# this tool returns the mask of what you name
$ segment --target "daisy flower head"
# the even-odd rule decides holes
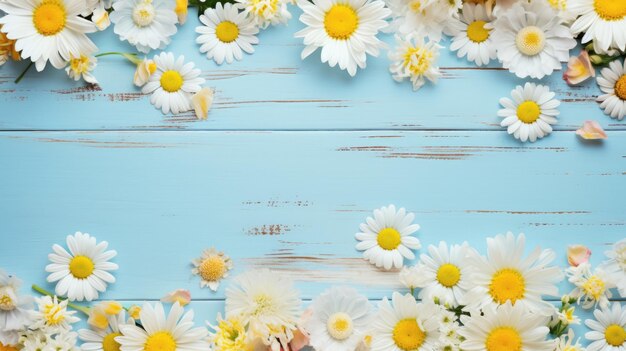
[[[602,307],[601,309],[597,309],[593,312],[595,319],[587,319],[584,324],[592,330],[585,334],[585,337],[590,343],[586,350],[593,351],[622,351],[626,350],[626,308],[622,307],[620,302],[613,302],[611,306]]]
[[[381,29],[387,26],[386,18],[390,15],[391,11],[385,7],[385,3],[380,0],[315,0],[311,2],[304,0],[300,0],[297,5],[304,11],[299,20],[308,26],[294,34],[296,38],[302,38],[305,46],[300,58],[304,59],[321,47],[321,61],[332,67],[338,65],[340,69],[345,70],[352,76],[356,75],[357,67],[362,69],[366,67],[366,55],[377,56],[384,45],[376,36]]]
[[[611,118],[615,118],[621,121],[626,115],[626,61],[614,60],[606,67],[601,70],[601,75],[597,78],[597,82],[601,90],[604,94],[599,96],[597,99],[605,114],[609,115]]]
[[[127,41],[141,52],[147,53],[151,50],[164,49],[171,41],[170,37],[177,32],[176,23],[178,22],[178,18],[174,10],[175,6],[174,0],[116,0],[113,5],[113,11],[110,15],[110,19],[114,26],[114,32],[119,36],[121,41]]]
[[[56,296],[52,297],[48,296],[43,296],[42,298],[35,298],[37,306],[37,310],[32,314],[34,322],[30,327],[30,329],[42,329],[48,334],[53,334],[71,330],[71,324],[78,322],[80,319],[74,315],[77,311],[68,311],[67,308],[68,300],[59,300]]]
[[[287,8],[288,0],[236,0],[243,8],[246,16],[248,16],[255,25],[261,28],[266,28],[270,25],[285,24],[291,19],[291,15]]]
[[[184,63],[184,56],[179,56],[176,60],[173,53],[162,53],[154,57],[154,61],[156,64],[156,69],[155,73],[151,75],[147,83],[143,86],[142,91],[145,94],[152,94],[150,99],[151,103],[165,114],[171,112],[175,114],[191,110],[191,98],[193,94],[201,90],[201,85],[205,82],[204,78],[200,77],[201,71],[195,68],[193,63]]]
[[[489,61],[496,58],[496,48],[491,37],[491,29],[485,26],[493,21],[493,17],[488,15],[484,5],[474,5],[466,2],[459,18],[450,19],[448,31],[452,37],[452,42],[450,45],[450,51],[457,51],[458,58],[466,57],[468,61],[474,62],[479,66],[487,65]]]
[[[420,89],[425,83],[427,79],[434,84],[441,75],[439,68],[436,64],[439,56],[439,52],[442,47],[434,41],[428,40],[421,36],[410,36],[405,39],[397,37],[397,44],[395,49],[388,54],[391,63],[389,69],[394,80],[401,82],[408,78],[411,81],[414,91]]]
[[[21,295],[19,291],[22,283],[22,281],[14,276],[10,276],[0,268],[0,343],[8,345],[16,342],[14,333],[9,333],[23,329],[31,320],[30,315],[33,309],[33,299],[31,296]]]
[[[441,40],[445,25],[452,17],[450,7],[456,7],[458,1],[420,0],[389,0],[389,6],[392,10],[393,19],[391,24],[391,28],[396,28],[399,33],[404,36],[409,36],[420,32],[431,40],[437,42]],[[452,6],[448,6],[449,2]]]
[[[533,142],[544,137],[552,132],[552,125],[557,124],[557,117],[560,112],[556,109],[560,104],[560,100],[554,99],[555,93],[550,91],[547,86],[526,82],[524,87],[518,86],[510,92],[512,98],[500,98],[500,104],[505,108],[498,110],[498,116],[503,118],[500,125],[507,128],[508,134],[513,134],[513,136],[523,142],[529,140]]]
[[[419,230],[420,226],[413,223],[415,217],[413,213],[407,213],[403,207],[397,210],[393,204],[389,206],[374,210],[374,217],[366,217],[366,223],[360,223],[360,232],[355,235],[356,239],[360,242],[355,246],[358,251],[364,251],[363,257],[378,267],[384,267],[387,271],[393,267],[402,269],[404,258],[411,260],[415,258],[414,253],[410,250],[418,250],[421,246],[420,241],[415,237],[411,235]]]
[[[612,47],[623,51],[626,50],[626,2],[618,0],[569,0],[569,6],[572,12],[579,16],[571,27],[572,31],[577,34],[584,33],[581,43],[586,43],[593,40],[594,46],[601,51],[606,52]]]
[[[570,294],[572,298],[577,299],[577,301],[585,309],[594,308],[597,304],[602,308],[608,306],[609,300],[612,296],[610,289],[614,288],[615,284],[608,273],[601,268],[597,268],[592,272],[590,263],[583,263],[578,266],[569,267],[565,272],[568,278],[569,282],[576,286]]]
[[[15,40],[15,49],[21,52],[22,58],[29,59],[34,62],[38,71],[42,71],[49,61],[55,68],[60,69],[64,68],[67,61],[82,54],[92,54],[98,49],[93,42],[85,35],[96,31],[96,27],[89,21],[79,16],[87,8],[84,0],[7,0],[0,3],[0,11],[7,13],[0,18],[1,31],[5,33],[8,39]]]
[[[83,342],[82,349],[86,351],[120,351],[120,344],[115,339],[122,335],[120,326],[135,323],[132,319],[127,319],[125,310],[122,309],[119,313],[106,316],[107,322],[107,326],[104,328],[100,328],[94,327],[90,329],[82,329],[78,331],[78,336]]]
[[[504,67],[521,78],[531,77],[539,79],[551,74],[555,70],[561,70],[561,62],[567,62],[569,58],[569,50],[575,46],[576,42],[569,28],[562,24],[562,20],[551,7],[544,2],[538,1],[528,2],[522,1],[513,5],[510,9],[499,14],[496,20],[488,26],[493,29],[492,33],[493,43],[497,49],[497,56]]]
[[[75,57],[72,56],[68,63],[68,67],[66,67],[66,72],[70,78],[76,81],[80,80],[81,78],[86,82],[92,84],[98,84],[97,79],[93,76],[92,72],[95,68],[97,64],[97,58],[93,56],[79,55],[81,56]]]
[[[77,232],[73,235],[67,236],[66,241],[69,252],[59,245],[55,244],[52,248],[54,252],[47,256],[52,263],[46,266],[46,271],[51,273],[47,278],[47,282],[56,282],[55,293],[60,296],[66,296],[71,301],[91,301],[98,298],[100,292],[105,292],[108,284],[115,283],[115,277],[108,272],[118,269],[118,265],[109,261],[118,254],[115,250],[107,250],[108,244],[105,240],[97,244],[96,238],[86,233]]]
[[[220,313],[218,313],[216,326],[209,324],[210,327],[216,331],[210,334],[210,340],[214,351],[220,351],[250,350],[246,331],[244,325],[238,317],[234,317],[229,319],[223,319]]]
[[[215,8],[207,8],[204,13],[200,17],[201,26],[196,27],[196,31],[199,35],[195,41],[200,45],[200,52],[205,53],[208,59],[213,59],[217,64],[221,64],[225,61],[230,64],[235,60],[241,60],[243,57],[243,51],[251,55],[254,51],[254,47],[259,41],[256,35],[259,31],[258,27],[254,23],[251,18],[244,13],[239,11],[240,5],[226,4],[217,3]]]
[[[377,316],[373,323],[373,333],[371,345],[371,351],[429,351],[437,349],[440,334],[439,329],[439,320],[436,316],[440,310],[434,303],[422,302],[418,303],[411,294],[402,295],[394,291],[392,298],[392,304],[386,297],[379,303]]]
[[[153,305],[146,302],[141,309],[139,321],[143,328],[138,327],[134,324],[120,324],[119,328],[122,335],[114,337],[114,341],[120,344],[119,350],[124,351],[180,351],[203,350],[210,349],[207,341],[208,331],[205,327],[194,327],[193,322],[194,314],[193,310],[187,312],[177,303],[173,304],[167,316],[162,305],[159,301]]]
[[[617,285],[618,291],[621,297],[626,297],[626,239],[623,239],[614,244],[611,250],[605,251],[605,255],[609,259],[602,264],[603,269],[608,272],[612,279]]]
[[[203,251],[201,257],[197,258],[192,261],[193,266],[192,273],[199,276],[201,279],[200,284],[201,288],[208,287],[215,292],[219,286],[220,280],[228,276],[228,272],[232,269],[233,265],[230,257],[214,248],[211,248]]]

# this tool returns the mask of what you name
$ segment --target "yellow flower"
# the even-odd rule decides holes
[[[246,336],[246,331],[241,320],[237,318],[223,319],[218,314],[218,325],[214,327],[215,333],[211,335],[211,340],[218,351],[242,351],[251,350],[251,349]]]
[[[583,50],[577,57],[572,57],[569,59],[568,66],[567,70],[563,73],[563,78],[568,85],[575,85],[581,83],[591,77],[595,77],[595,70],[591,63],[590,58],[587,52]]]
[[[98,7],[93,11],[91,20],[95,24],[98,29],[98,30],[102,31],[109,27],[111,23],[108,12],[104,7]]]
[[[88,323],[89,324],[97,328],[104,329],[109,326],[109,321],[108,316],[113,315],[117,315],[122,311],[123,307],[120,303],[113,301],[106,301],[99,304],[92,308],[89,314]]]
[[[214,96],[214,91],[209,88],[203,88],[192,96],[191,101],[193,107],[195,111],[197,118],[203,120],[207,119],[208,115],[208,111],[209,111],[212,105]]]
[[[175,11],[178,17],[178,20],[181,25],[185,23],[187,18],[188,10],[188,0],[176,0],[176,4]]]
[[[191,300],[191,295],[189,290],[181,289],[177,289],[169,293],[161,299],[161,302],[174,303],[178,302],[181,306],[186,306]]]
[[[7,37],[6,34],[0,31],[0,66],[7,62],[10,57],[14,61],[19,61],[21,58],[20,53],[15,50],[15,40],[12,40]],[[2,29],[2,25],[0,25],[0,30]]]
[[[140,319],[141,307],[137,305],[133,305],[127,309],[130,317],[136,320]]]

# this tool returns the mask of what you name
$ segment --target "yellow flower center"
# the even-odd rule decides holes
[[[399,321],[395,326],[393,330],[393,341],[397,347],[404,351],[410,351],[418,349],[423,343],[426,337],[426,333],[420,328],[416,320],[408,318]]]
[[[163,331],[159,332],[153,334],[148,337],[144,346],[144,351],[176,351],[176,343],[172,335],[168,332]]]
[[[155,9],[153,5],[151,0],[145,0],[137,5],[133,10],[132,15],[133,22],[140,27],[144,27],[148,26],[153,23],[156,15]]]
[[[485,345],[487,351],[522,351],[522,340],[520,334],[514,329],[510,327],[498,327],[490,332],[487,338]]]
[[[89,69],[89,57],[82,55],[78,58],[72,58],[70,61],[70,66],[73,71],[81,74],[87,72]]]
[[[605,283],[602,279],[595,275],[594,275],[585,281],[582,287],[586,295],[591,296],[595,300],[599,300],[604,293],[606,289]]]
[[[40,34],[44,36],[50,36],[55,35],[62,31],[65,27],[67,14],[62,2],[58,0],[43,0],[41,4],[34,9],[32,20],[36,30]]]
[[[612,324],[607,327],[605,331],[605,336],[606,342],[612,346],[617,347],[622,346],[626,340],[626,330],[621,326],[616,324]]]
[[[493,299],[495,301],[500,304],[504,304],[505,302],[510,300],[513,304],[518,300],[524,298],[525,292],[525,281],[523,276],[517,269],[506,268],[496,272],[493,276],[489,288],[489,292]]]
[[[377,242],[379,246],[385,250],[393,250],[397,248],[401,243],[401,235],[396,229],[392,228],[384,228],[378,233],[377,238]]]
[[[277,12],[278,8],[278,0],[251,0],[251,6],[255,14],[260,17],[265,19],[270,18]]]
[[[548,0],[549,3],[552,8],[556,10],[566,10],[567,8],[567,0]]]
[[[599,17],[606,21],[617,21],[621,20],[626,17],[626,2],[622,0],[594,0],[594,8]]]
[[[425,73],[430,67],[433,57],[433,53],[425,48],[421,47],[411,47],[405,52],[404,57],[403,66],[408,68],[410,72],[414,75],[421,75]]]
[[[65,310],[58,304],[53,303],[44,306],[43,313],[43,317],[46,323],[51,326],[55,326],[62,323],[65,319]]]
[[[115,332],[109,334],[104,337],[102,343],[102,347],[103,351],[120,351],[120,344],[116,341],[115,340],[116,337],[121,335],[123,334]]]
[[[78,279],[84,279],[90,276],[93,272],[95,267],[93,261],[89,258],[85,256],[80,255],[75,257],[71,260],[69,265],[69,269],[73,276]]]
[[[219,350],[247,350],[246,339],[246,332],[244,327],[238,319],[234,318],[233,319],[223,320],[219,321],[217,330],[213,338],[213,341]]]
[[[268,313],[268,312],[272,312],[275,308],[274,300],[269,296],[262,293],[254,297],[255,309],[252,314],[256,316]]]
[[[455,265],[447,263],[440,266],[437,272],[437,281],[442,285],[449,288],[455,286],[459,281],[461,276],[461,272],[459,268]]]
[[[199,275],[206,281],[217,281],[221,279],[224,275],[226,271],[226,265],[222,257],[217,255],[213,255],[208,257],[202,261],[198,268]]]
[[[625,74],[620,77],[616,83],[614,88],[615,94],[618,97],[622,100],[626,100],[626,74]]]
[[[228,21],[223,21],[216,26],[215,32],[218,39],[222,42],[226,43],[230,43],[234,41],[238,38],[239,34],[239,29],[237,25],[232,22]]]
[[[163,73],[160,82],[162,88],[166,91],[171,93],[179,91],[183,85],[184,81],[182,75],[178,72],[174,70],[168,70]]]
[[[529,26],[522,29],[517,33],[516,38],[516,45],[519,51],[523,54],[529,56],[534,56],[542,52],[545,46],[546,40],[544,32],[539,28],[535,26]]]
[[[519,105],[517,109],[517,116],[519,120],[527,124],[531,124],[535,122],[539,117],[541,112],[540,107],[536,102],[532,101],[525,101]]]
[[[342,4],[335,4],[326,12],[324,20],[324,26],[327,34],[332,38],[338,40],[348,40],[358,27],[359,21],[357,13],[351,6]]]
[[[14,310],[16,306],[14,300],[11,296],[10,291],[6,291],[10,288],[8,287],[4,288],[0,288],[0,310],[5,311],[9,311]]]
[[[489,38],[489,29],[485,28],[486,21],[475,21],[468,25],[467,30],[467,35],[469,39],[473,42],[477,43],[481,43],[485,41]]]
[[[330,316],[327,322],[327,330],[330,336],[337,340],[344,340],[348,338],[352,335],[353,331],[353,322],[351,317],[345,313],[338,312]]]
[[[18,348],[14,346],[8,345],[4,345],[4,344],[0,342],[0,351],[18,351]]]
[[[423,12],[421,0],[414,0],[416,1],[412,1],[409,5],[409,8],[415,13],[419,14],[419,13]]]

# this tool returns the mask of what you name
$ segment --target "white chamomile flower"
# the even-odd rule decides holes
[[[127,319],[125,310],[122,309],[118,314],[106,315],[108,327],[104,328],[98,328],[94,327],[90,329],[82,329],[78,331],[78,335],[83,342],[82,347],[83,351],[118,351],[120,348],[120,344],[114,339],[117,337],[122,335],[121,332],[120,326],[128,324],[133,321]]]
[[[601,70],[601,75],[597,78],[597,82],[604,94],[599,96],[597,99],[605,114],[609,115],[611,118],[615,118],[621,121],[626,115],[626,61],[614,60],[606,67]]]
[[[420,226],[412,223],[415,217],[413,213],[406,213],[406,209],[400,208],[397,212],[394,204],[374,210],[374,217],[366,217],[366,223],[360,223],[360,232],[355,235],[356,239],[360,242],[355,246],[358,251],[364,251],[363,257],[378,267],[384,267],[387,271],[393,267],[402,269],[404,258],[411,260],[415,258],[414,253],[410,250],[418,250],[421,246],[420,241],[415,237],[411,235],[419,230]]]
[[[115,283],[115,278],[108,271],[118,270],[118,265],[108,261],[118,254],[113,250],[106,251],[109,244],[105,241],[97,243],[96,238],[86,233],[76,232],[73,236],[69,235],[66,239],[69,252],[62,247],[56,244],[52,247],[54,252],[47,256],[52,263],[46,266],[46,271],[51,273],[47,278],[47,282],[57,282],[55,291],[58,296],[67,296],[70,301],[91,301],[98,298],[100,292],[105,292],[108,284]]]
[[[450,51],[457,51],[458,58],[465,57],[470,61],[474,62],[479,66],[487,65],[489,61],[496,58],[496,48],[491,37],[491,30],[485,26],[493,21],[493,17],[488,15],[484,5],[477,5],[465,3],[460,17],[452,19],[448,25],[448,31],[452,38],[450,46]]]
[[[75,57],[72,56],[68,63],[68,67],[66,67],[66,72],[70,78],[76,81],[80,80],[81,78],[86,82],[92,84],[98,84],[97,79],[93,76],[92,72],[95,68],[97,64],[97,58],[93,56],[79,55],[81,56]]]
[[[71,330],[71,324],[78,322],[80,319],[74,315],[77,311],[68,311],[67,308],[68,301],[64,300],[60,301],[57,297],[43,296],[43,297],[35,299],[37,306],[37,310],[33,312],[33,317],[34,323],[30,325],[30,329],[42,329],[48,334],[60,333],[62,332]]]
[[[502,127],[506,127],[508,134],[513,134],[513,136],[523,142],[529,140],[533,142],[544,137],[552,132],[552,125],[556,125],[559,112],[557,109],[560,104],[560,100],[554,99],[555,93],[550,91],[548,87],[527,82],[524,87],[518,86],[510,92],[512,99],[508,98],[500,98],[500,104],[505,108],[498,110],[498,116],[504,118],[500,123]]]
[[[196,27],[196,31],[199,35],[195,41],[201,45],[200,52],[205,53],[208,59],[213,59],[217,64],[221,64],[225,61],[230,64],[235,60],[241,60],[243,57],[243,52],[250,54],[254,52],[253,43],[255,46],[259,42],[256,36],[259,30],[249,17],[243,12],[239,12],[239,6],[228,3],[225,4],[217,3],[215,9],[211,8],[206,9],[203,15],[200,16],[200,21],[203,25]]]
[[[391,11],[385,7],[385,3],[380,0],[316,0],[312,2],[301,0],[298,3],[304,13],[299,18],[307,27],[294,34],[296,38],[302,38],[305,46],[300,58],[304,59],[321,47],[321,61],[332,67],[338,65],[340,69],[345,70],[353,77],[356,73],[358,68],[366,68],[366,55],[377,56],[384,43],[376,37],[379,31],[387,25],[386,18],[390,15]]]
[[[399,280],[401,284],[412,291],[419,286],[423,284],[423,278],[421,274],[422,267],[419,265],[415,265],[413,266],[405,266],[400,270],[399,275]]]
[[[557,345],[554,351],[585,351],[585,349],[580,343],[580,338],[575,339],[575,335],[574,330],[570,328],[567,334],[561,336],[557,341]]]
[[[597,304],[602,308],[607,307],[612,296],[610,289],[614,288],[615,284],[610,277],[608,273],[601,268],[597,268],[592,272],[590,263],[586,262],[577,266],[571,266],[566,271],[569,282],[575,285],[574,290],[569,294],[580,304],[582,299],[582,308],[587,309],[594,308]]]
[[[611,276],[611,280],[615,282],[619,293],[622,298],[626,297],[626,239],[623,239],[614,244],[611,250],[605,251],[605,255],[609,259],[602,264],[603,269]]]
[[[213,248],[202,251],[202,256],[192,261],[193,266],[192,273],[197,275],[201,278],[200,285],[202,287],[208,287],[215,292],[219,286],[220,280],[228,276],[228,272],[232,269],[233,265],[230,257],[221,252],[220,252]]]
[[[35,62],[37,70],[42,72],[48,61],[57,69],[62,69],[70,58],[95,52],[97,48],[91,40],[87,37],[86,33],[96,32],[96,27],[89,21],[79,16],[87,8],[84,0],[8,0],[0,3],[0,10],[7,14],[0,17],[0,27],[9,39],[16,40],[15,47],[21,54],[22,58]]]
[[[439,52],[442,47],[437,43],[433,41],[425,41],[425,38],[418,36],[405,39],[397,37],[397,44],[395,49],[389,52],[388,56],[391,62],[389,69],[394,80],[401,82],[407,78],[411,81],[414,91],[420,89],[425,83],[427,79],[434,84],[441,75],[439,68],[436,64],[439,56]]]
[[[523,257],[525,248],[525,237],[523,233],[517,236],[510,232],[505,235],[500,235],[487,239],[487,258],[471,250],[467,260],[474,267],[470,279],[474,286],[465,296],[468,310],[480,309],[490,304],[503,305],[509,302],[516,306],[520,305],[532,313],[548,316],[553,314],[554,308],[551,303],[543,300],[541,296],[558,296],[558,289],[556,284],[563,279],[563,274],[559,267],[549,265],[556,258],[556,254],[550,249],[542,250],[537,246],[527,257]]]
[[[429,351],[437,349],[440,334],[438,314],[441,310],[433,303],[417,302],[411,294],[402,295],[394,291],[392,298],[392,304],[390,304],[386,296],[379,304],[377,317],[373,323],[373,332],[371,346],[371,351]]]
[[[174,10],[175,6],[174,0],[118,0],[113,3],[113,11],[110,15],[110,19],[114,25],[114,32],[118,35],[122,41],[127,41],[141,52],[147,53],[151,50],[164,49],[171,41],[170,37],[177,32],[176,23],[178,22],[178,18]]]
[[[593,312],[595,319],[587,319],[584,324],[592,330],[585,334],[585,338],[591,343],[587,348],[588,351],[626,351],[626,308],[622,307],[620,302],[613,302],[611,306],[604,307],[597,309]]]
[[[175,59],[173,53],[162,53],[154,57],[154,61],[156,64],[156,69],[155,73],[151,75],[147,83],[143,86],[142,91],[145,94],[152,94],[150,100],[155,107],[162,110],[164,114],[171,112],[175,114],[191,110],[191,98],[193,94],[201,90],[201,85],[205,82],[204,78],[200,77],[201,71],[195,68],[193,62],[185,63],[183,55]]]
[[[440,41],[446,24],[452,17],[450,7],[454,7],[459,3],[453,0],[453,6],[448,7],[448,1],[430,0],[389,0],[389,7],[392,11],[393,20],[390,27],[395,29],[404,36],[411,36],[417,33],[423,34],[431,40],[436,42]]]
[[[333,287],[314,299],[311,306],[312,314],[304,326],[310,334],[310,345],[317,351],[354,351],[363,339],[372,319],[372,307],[368,299],[352,288],[342,287]]]
[[[243,8],[245,13],[255,24],[257,26],[261,28],[266,28],[270,25],[285,24],[291,19],[291,15],[286,5],[291,1],[285,0],[236,0]]]
[[[595,45],[602,51],[607,52],[611,47],[626,51],[626,2],[618,0],[569,0],[569,7],[573,13],[580,16],[571,26],[572,31],[577,34],[585,32],[581,42],[586,43],[593,40]]]
[[[555,70],[560,70],[563,62],[567,62],[569,58],[569,50],[575,46],[576,42],[569,28],[562,24],[562,20],[551,7],[544,2],[538,1],[528,2],[522,1],[513,5],[510,9],[499,14],[496,20],[488,26],[493,29],[492,33],[493,43],[497,49],[497,56],[504,67],[521,78],[529,77],[538,79],[551,74]]]
[[[17,343],[17,334],[12,332],[21,330],[30,323],[31,319],[30,317],[33,309],[33,297],[19,294],[19,290],[23,281],[13,276],[8,276],[4,270],[0,269],[0,343],[7,345]]]
[[[553,351],[556,344],[551,340],[545,340],[549,332],[545,317],[534,313],[529,313],[523,304],[517,303],[513,305],[509,301],[499,307],[488,305],[480,311],[472,311],[470,316],[462,315],[460,322],[464,325],[459,332],[465,340],[461,344],[461,349],[468,351],[508,351],[512,350]]]

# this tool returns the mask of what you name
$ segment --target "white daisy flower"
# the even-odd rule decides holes
[[[21,280],[13,276],[8,276],[4,270],[0,269],[0,343],[7,345],[17,343],[16,334],[10,332],[21,330],[32,321],[30,317],[33,309],[33,297],[19,294],[19,290],[22,284]]]
[[[108,284],[115,283],[115,278],[108,271],[118,270],[118,265],[108,261],[118,254],[115,250],[106,251],[109,244],[105,241],[97,243],[95,238],[86,233],[76,232],[74,236],[70,235],[66,238],[67,245],[70,251],[69,253],[62,247],[56,244],[52,247],[54,252],[47,256],[52,263],[46,266],[46,271],[51,273],[47,278],[47,282],[57,282],[55,291],[58,296],[67,296],[70,301],[91,301],[98,298],[100,292],[105,292]]]
[[[82,349],[77,346],[77,340],[78,334],[75,332],[68,331],[49,336],[47,341],[46,346],[43,350],[66,351],[79,351]]]
[[[554,351],[585,351],[585,349],[580,343],[580,338],[575,339],[575,335],[574,330],[570,328],[567,334],[563,335],[557,339],[557,345]]]
[[[379,304],[377,317],[373,323],[373,332],[371,346],[371,351],[429,351],[437,349],[440,333],[437,315],[440,311],[439,307],[431,303],[418,303],[411,294],[402,295],[394,291],[392,298],[392,304],[390,304],[386,296]]]
[[[575,285],[574,290],[569,294],[580,304],[582,299],[582,307],[586,309],[594,308],[597,304],[602,308],[607,307],[612,296],[610,289],[614,288],[615,284],[610,277],[608,273],[601,268],[597,268],[592,272],[590,263],[586,262],[576,266],[572,266],[565,270],[569,282]]]
[[[86,82],[92,84],[98,84],[97,79],[93,76],[92,72],[95,68],[97,64],[97,58],[93,56],[79,55],[81,56],[75,57],[72,56],[66,68],[66,72],[70,78],[76,81],[80,80],[81,78]]]
[[[243,12],[239,12],[239,6],[228,3],[225,4],[217,3],[215,9],[211,8],[206,9],[203,15],[200,16],[200,21],[203,25],[196,27],[196,33],[200,34],[195,41],[201,45],[200,52],[205,53],[208,59],[213,59],[217,64],[221,64],[225,61],[230,64],[235,60],[241,60],[243,57],[243,51],[251,55],[254,51],[253,44],[256,45],[259,41],[256,35],[259,31],[257,27],[247,15]]]
[[[452,18],[452,14],[448,5],[448,1],[428,0],[388,0],[389,7],[392,11],[392,15],[393,19],[389,28],[396,30],[404,36],[411,36],[417,33],[420,33],[426,36],[431,40],[436,42],[440,41],[446,24]],[[459,2],[455,0],[452,8]]]
[[[288,0],[236,0],[243,8],[245,13],[255,24],[257,26],[264,29],[270,25],[285,24],[291,19],[291,15],[287,8]]]
[[[369,327],[372,317],[372,307],[368,299],[352,288],[344,287],[332,287],[314,299],[311,306],[312,314],[304,326],[310,334],[310,344],[316,351],[354,351],[362,340]]]
[[[426,42],[422,36],[404,38],[397,37],[397,47],[388,53],[391,64],[389,69],[394,80],[401,82],[405,79],[410,79],[414,91],[420,89],[425,83],[427,79],[434,84],[441,75],[439,68],[436,64],[439,56],[439,51],[442,47],[434,41],[430,41]]]
[[[587,319],[584,324],[592,330],[585,334],[585,338],[591,343],[587,348],[588,351],[626,351],[626,308],[622,307],[620,302],[613,302],[611,307],[607,306],[593,311],[595,319]]]
[[[448,31],[452,38],[450,46],[450,51],[456,51],[459,58],[466,57],[468,61],[474,62],[479,66],[487,65],[489,61],[496,58],[496,48],[491,37],[491,29],[485,26],[493,21],[493,17],[488,15],[484,5],[475,5],[468,3],[465,3],[460,17],[451,19],[448,24]]]
[[[569,7],[574,14],[581,16],[572,24],[571,28],[574,33],[585,33],[581,42],[586,43],[592,40],[594,41],[594,45],[604,52],[608,51],[611,47],[626,51],[626,2],[617,0],[569,0]]]
[[[316,0],[312,2],[301,0],[298,3],[303,12],[299,20],[308,26],[294,34],[296,38],[303,38],[305,47],[300,57],[304,59],[321,47],[321,61],[332,67],[339,65],[339,69],[346,70],[353,77],[356,73],[358,68],[366,68],[366,55],[378,56],[380,48],[384,47],[384,43],[376,37],[379,31],[387,25],[386,18],[390,15],[391,11],[385,7],[385,3],[380,0]]]
[[[531,312],[545,316],[551,316],[555,307],[549,302],[542,300],[542,296],[558,296],[558,289],[556,284],[563,279],[563,274],[559,267],[549,265],[556,258],[556,254],[550,249],[541,250],[538,246],[527,257],[523,257],[525,248],[525,237],[523,233],[516,237],[510,232],[505,235],[497,235],[496,237],[487,239],[487,258],[471,250],[468,259],[474,269],[469,280],[475,285],[465,296],[468,311],[483,308],[490,304],[503,305],[510,301],[516,306],[521,305]]]
[[[623,239],[613,245],[611,250],[605,251],[605,255],[609,259],[602,264],[602,268],[611,276],[611,280],[615,282],[618,290],[621,297],[626,297],[626,239]]]
[[[201,257],[193,260],[192,263],[193,264],[192,273],[199,276],[201,279],[200,284],[201,288],[208,287],[213,291],[217,291],[221,279],[228,277],[228,272],[232,269],[233,265],[230,257],[221,252],[217,251],[214,247],[203,251]]]
[[[41,72],[45,67],[48,61],[57,69],[62,69],[71,57],[77,57],[81,55],[94,53],[97,49],[93,42],[87,37],[86,33],[96,32],[96,27],[89,21],[79,16],[87,8],[84,0],[7,0],[0,3],[0,11],[7,13],[0,18],[1,31],[5,33],[9,39],[16,40],[15,47],[21,54],[23,59],[29,59],[36,64],[36,69]]]
[[[127,320],[126,313],[123,309],[118,314],[106,315],[108,327],[104,328],[82,329],[78,331],[78,335],[83,342],[82,347],[83,351],[113,351],[120,350],[120,344],[114,339],[117,337],[122,335],[120,326],[133,323],[132,319]]]
[[[177,60],[172,53],[162,53],[154,57],[154,61],[156,64],[156,69],[155,73],[151,75],[148,81],[142,88],[142,93],[147,94],[152,94],[150,99],[151,103],[165,114],[171,112],[175,114],[191,110],[191,98],[193,94],[201,90],[201,86],[206,80],[200,77],[201,71],[195,68],[193,63],[184,63],[184,56],[179,56]]]
[[[420,226],[412,223],[415,217],[413,213],[406,213],[406,209],[400,208],[397,212],[394,204],[374,210],[374,218],[370,217],[366,217],[366,223],[360,223],[360,232],[354,235],[359,242],[356,246],[356,250],[364,251],[363,257],[378,267],[384,267],[387,271],[393,267],[398,268],[402,268],[404,258],[411,260],[415,258],[414,253],[410,250],[418,250],[421,246],[420,241],[411,234],[419,230]]]
[[[601,70],[601,75],[597,77],[597,82],[604,94],[599,96],[597,99],[605,114],[609,115],[611,118],[615,118],[621,121],[626,115],[626,61],[614,60],[606,67]]]
[[[412,291],[422,285],[423,278],[421,272],[422,267],[419,265],[409,266],[410,267],[405,266],[400,270],[399,275],[399,280],[401,284]]]
[[[110,15],[110,19],[114,24],[114,32],[119,35],[122,41],[127,41],[141,52],[147,53],[151,50],[164,49],[171,41],[170,37],[177,32],[176,22],[178,22],[178,18],[174,10],[175,6],[174,0],[118,0],[113,3],[113,11]]]
[[[505,108],[498,110],[498,116],[504,118],[501,122],[501,126],[507,128],[507,132],[524,143],[528,140],[533,142],[544,137],[552,132],[552,125],[557,124],[557,117],[560,112],[556,109],[560,104],[559,100],[554,99],[555,93],[550,91],[548,87],[527,82],[524,87],[518,86],[510,92],[512,99],[508,98],[500,98],[500,104]]]
[[[569,58],[569,50],[575,46],[576,42],[569,28],[562,24],[562,20],[551,7],[544,2],[538,1],[530,2],[519,2],[515,4],[508,10],[501,13],[494,22],[489,24],[488,28],[493,28],[492,35],[493,43],[497,49],[497,56],[504,67],[521,78],[529,77],[538,79],[550,74],[555,70],[560,70],[563,62],[567,62]]]
[[[64,300],[60,301],[57,297],[43,296],[42,298],[35,298],[37,306],[37,310],[32,313],[34,322],[29,327],[34,330],[41,329],[48,334],[60,333],[71,330],[71,324],[78,322],[80,319],[74,315],[77,311],[68,311],[67,308],[68,301]]]
[[[459,332],[465,339],[461,344],[461,349],[469,351],[498,351],[511,350],[554,351],[555,344],[553,340],[546,340],[550,329],[546,326],[547,321],[544,316],[528,312],[524,305],[517,303],[513,306],[510,302],[506,303],[498,307],[491,305],[486,306],[482,311],[472,311],[470,316],[462,315],[460,322],[464,325]]]

